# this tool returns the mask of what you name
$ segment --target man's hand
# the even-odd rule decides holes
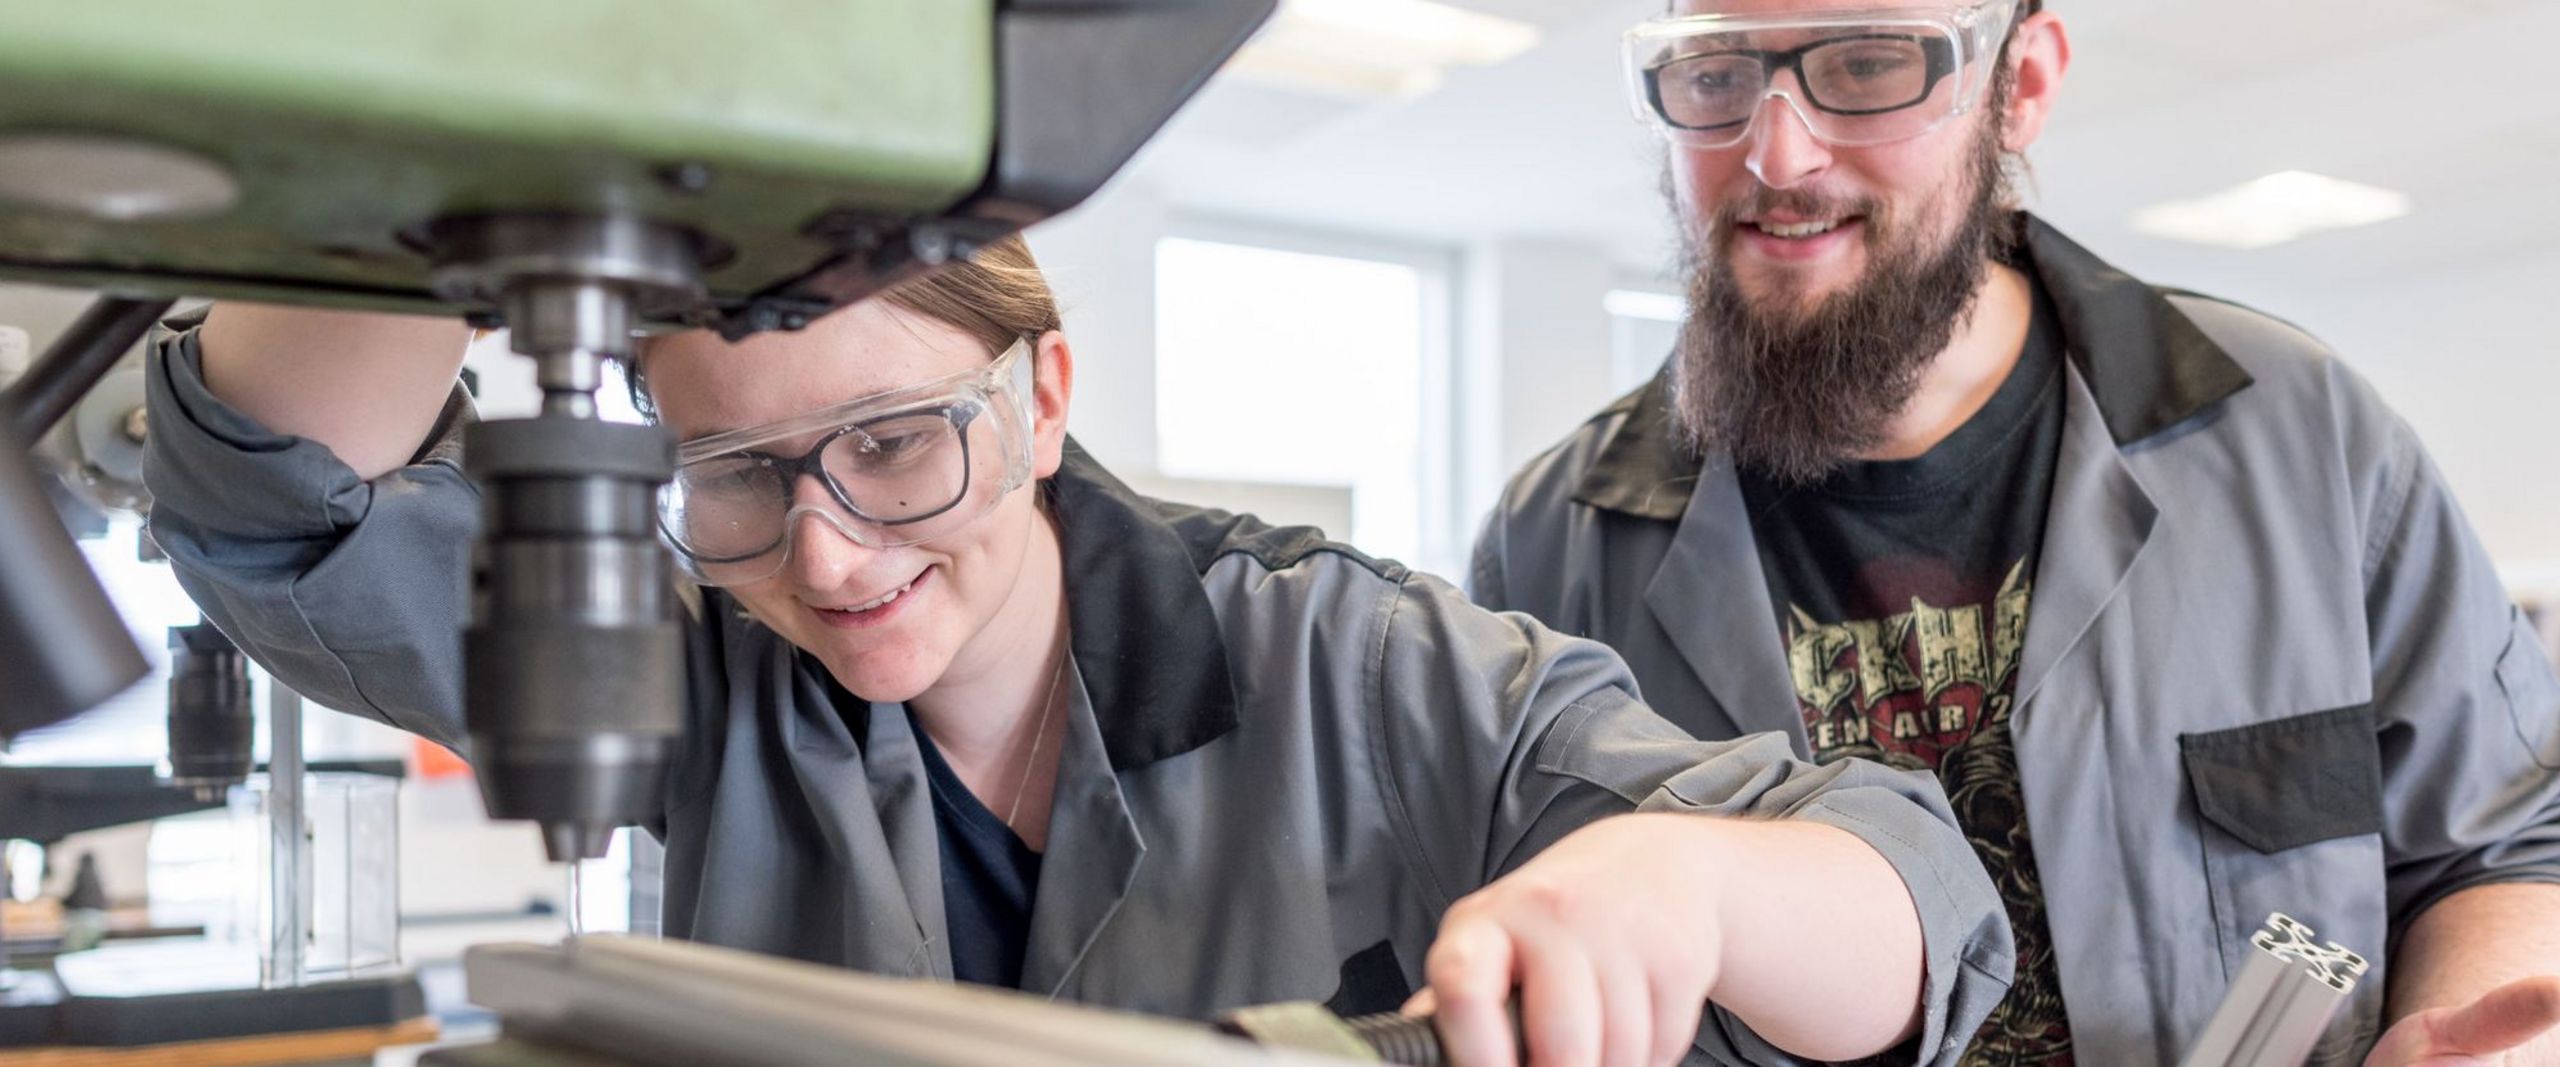
[[[1851,833],[1815,822],[1735,820],[1684,814],[1635,814],[1600,820],[1570,834],[1517,870],[1450,907],[1425,962],[1427,987],[1407,1010],[1433,1010],[1451,1062],[1462,1067],[1514,1067],[1523,1048],[1533,1067],[1610,1067],[1676,1063],[1690,1050],[1711,997],[1770,1044],[1801,1057],[1836,1061],[1882,1052],[1915,1032],[1924,969],[1919,921],[1907,889],[1888,861]],[[1508,1004],[1518,990],[1517,1030]]]
[[[2491,991],[2469,1005],[2422,1010],[2402,1019],[2385,1033],[2365,1062],[2367,1067],[2470,1067],[2474,1065],[2531,1065],[2560,1064],[2560,1057],[2520,1047],[2560,1028],[2560,975],[2521,979]]]
[[[1693,833],[1711,820],[1687,815],[1630,815],[1599,821],[1568,836],[1509,875],[1450,907],[1425,962],[1428,986],[1408,1009],[1433,1011],[1451,1062],[1466,1067],[1509,1067],[1516,1063],[1514,1023],[1507,1007],[1515,986],[1520,992],[1518,1027],[1530,1063],[1542,1067],[1621,1067],[1676,1063],[1691,1045],[1716,976],[1720,940],[1707,898],[1715,892],[1714,865]]]
[[[2560,975],[2560,885],[2516,881],[2475,886],[2451,894],[2416,916],[2390,960],[2389,1017],[2399,1020],[2386,1031],[2368,1062],[2379,1067],[2399,1067],[2404,1064],[2472,1064],[2560,1065]]]

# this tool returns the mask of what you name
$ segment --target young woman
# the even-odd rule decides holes
[[[1473,607],[1446,584],[1296,529],[1135,497],[1065,434],[1076,365],[1045,282],[1017,240],[795,332],[725,342],[701,332],[656,338],[636,361],[654,415],[685,444],[661,524],[703,597],[692,626],[692,719],[663,822],[669,935],[899,975],[958,978],[1136,1010],[1200,1017],[1249,1003],[1317,998],[1346,1011],[1387,1010],[1420,992],[1463,1063],[1511,1062],[1506,1002],[1516,990],[1536,1063],[1663,1063],[1684,1057],[1850,1059],[1918,1038],[1919,1060],[1949,1060],[2007,983],[2008,932],[1986,879],[1927,780],[1857,763],[1812,767],[1771,736],[1712,746],[1687,739],[1639,703],[1618,660],[1603,647]],[[154,533],[207,613],[281,676],[316,699],[460,747],[459,633],[477,497],[457,468],[459,326],[421,320],[224,305],[160,343],[152,377]]]

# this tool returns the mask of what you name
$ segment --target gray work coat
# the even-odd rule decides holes
[[[2009,721],[2075,1051],[2083,1064],[2171,1064],[2199,1033],[2271,912],[2284,912],[2376,962],[2319,1047],[2317,1062],[2354,1062],[2378,1035],[2391,946],[2416,915],[2451,892],[2488,882],[2560,879],[2560,684],[2416,437],[2350,369],[2292,326],[2228,303],[2142,285],[2030,218],[2031,266],[2058,309],[2069,352],[2065,424]],[[1780,629],[1730,457],[1682,454],[1659,379],[1607,409],[1515,476],[1479,543],[1469,582],[1478,601],[1612,644],[1629,663],[1650,706],[1701,738],[1781,731],[1809,751]]]
[[[1439,918],[1450,905],[1582,824],[1641,809],[1800,818],[1844,828],[1878,849],[1905,879],[1922,920],[1927,957],[1924,1049],[1978,1025],[2010,978],[2007,921],[1933,781],[1867,764],[1812,767],[1774,736],[1705,744],[1683,735],[1637,701],[1621,662],[1603,646],[1475,607],[1452,587],[1295,529],[1138,498],[1070,443],[1065,468],[1044,484],[1063,544],[1072,650],[1064,748],[1022,980],[1030,992],[1174,1016],[1204,1017],[1245,1004],[1315,998],[1347,1011],[1391,1011],[1415,985]],[[152,363],[147,477],[157,497],[152,528],[187,589],[229,636],[311,698],[461,747],[460,632],[478,495],[457,468],[460,395],[418,462],[366,484],[317,443],[268,433],[205,391],[193,332],[162,342]],[[897,706],[839,707],[817,666],[714,589],[688,630],[691,719],[665,813],[665,931],[673,936],[901,976],[950,976],[936,827],[917,738]],[[1732,1018],[1711,1011],[1694,1058],[1784,1060]]]

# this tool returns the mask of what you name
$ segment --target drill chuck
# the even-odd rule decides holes
[[[671,604],[672,569],[655,532],[655,495],[673,472],[674,444],[661,429],[573,418],[547,417],[475,424],[465,430],[465,464],[483,489],[484,531],[475,580],[473,621],[465,632],[466,714],[475,765],[491,817],[540,820],[553,860],[600,857],[614,827],[648,821],[660,813],[665,773],[682,730],[682,639]]]
[[[482,490],[484,521],[475,570],[472,620],[464,634],[466,722],[487,810],[493,818],[538,820],[554,861],[602,857],[614,828],[655,819],[682,727],[683,638],[669,599],[674,572],[656,533],[656,495],[672,476],[676,446],[661,428],[602,422],[595,401],[607,359],[629,353],[633,323],[648,314],[698,302],[706,241],[693,231],[625,215],[524,213],[449,217],[427,226],[426,239],[440,296],[502,313],[515,351],[533,358],[544,397],[539,417],[474,424],[464,434],[465,470]]]

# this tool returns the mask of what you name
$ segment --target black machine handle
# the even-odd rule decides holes
[[[1394,1012],[1344,1018],[1342,1025],[1374,1050],[1382,1061],[1407,1067],[1445,1067],[1447,1061],[1435,1019],[1430,1016],[1405,1016]]]
[[[1342,1017],[1320,1003],[1300,1001],[1241,1008],[1216,1021],[1216,1029],[1263,1046],[1326,1054],[1359,1062],[1379,1062],[1407,1067],[1447,1067],[1448,1059],[1433,1015],[1410,1016],[1394,1012]],[[1519,1028],[1517,1000],[1511,1008],[1515,1041],[1521,1049],[1527,1046]]]
[[[149,666],[62,523],[26,448],[50,429],[147,331],[171,302],[104,297],[94,302],[16,385],[0,395],[0,415],[8,429],[0,432],[0,548],[0,692],[0,738],[60,722],[103,701],[145,677]]]

